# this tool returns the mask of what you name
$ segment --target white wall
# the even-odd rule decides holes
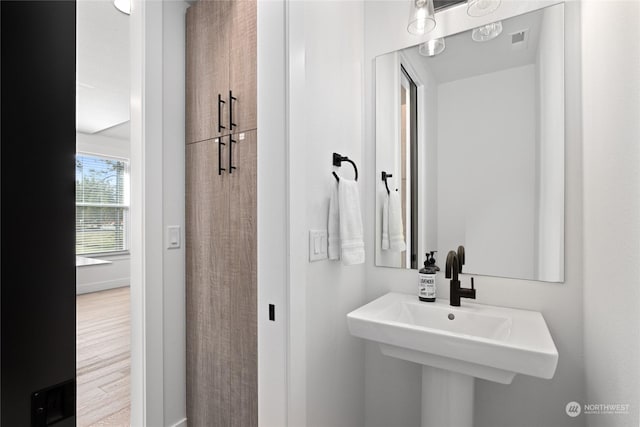
[[[288,232],[287,198],[286,77],[285,0],[257,1],[257,108],[258,114],[257,199],[258,215],[257,226],[258,328],[258,419],[260,427],[279,427],[287,425],[287,328],[288,308],[287,300]],[[268,310],[269,304],[275,304],[275,321],[269,321]]]
[[[308,262],[308,229],[326,229],[330,188],[335,182],[332,176],[332,152],[338,152],[355,160],[362,178],[367,170],[362,155],[363,3],[350,1],[320,2],[289,2],[289,126],[290,303],[291,307],[290,336],[293,341],[289,362],[293,376],[289,403],[295,413],[289,419],[290,426],[364,426],[364,347],[362,341],[352,337],[347,330],[346,314],[364,303],[364,269],[363,265],[347,267],[337,262]],[[351,167],[345,164],[337,173],[353,177]],[[372,262],[374,253],[370,248],[366,256]]]
[[[177,0],[150,2],[134,0],[130,17],[131,33],[131,170],[132,195],[131,206],[132,229],[131,256],[132,352],[131,387],[131,422],[133,426],[172,426],[185,425],[185,373],[184,232],[181,249],[167,249],[166,225],[179,225],[184,231],[184,122],[185,2]]]
[[[584,340],[586,391],[586,403],[613,403],[630,404],[630,415],[585,416],[588,426],[638,426],[640,422],[639,406],[640,402],[639,382],[640,374],[640,312],[638,308],[640,297],[640,184],[640,3],[636,1],[585,1],[583,5],[582,35],[584,140],[584,240],[585,248],[584,271]],[[615,31],[599,31],[604,28],[615,28]]]
[[[111,262],[111,264],[91,265],[77,268],[76,289],[77,294],[106,290],[130,285],[130,256],[126,254],[105,256],[93,257]],[[76,152],[130,159],[130,147],[129,140],[104,136],[97,134],[89,134],[76,132]]]
[[[130,143],[128,139],[115,138],[107,136],[100,135],[100,133],[92,134],[77,132],[76,135],[76,150],[79,152],[117,157],[129,159],[130,155]]]
[[[534,161],[536,150],[536,72],[533,64],[443,83],[438,86],[437,131],[438,161],[441,166],[438,170],[437,206],[439,222],[438,249],[443,264],[448,250],[454,250],[460,245],[464,245],[468,255],[465,268],[478,274],[508,277],[536,277],[534,270],[536,211],[536,166]]]
[[[566,5],[567,26],[566,37],[567,52],[566,161],[565,233],[566,237],[565,283],[561,284],[488,277],[476,277],[477,302],[542,311],[560,355],[557,371],[553,379],[545,380],[518,375],[510,386],[477,380],[475,390],[475,425],[479,427],[580,426],[584,421],[581,417],[571,418],[565,414],[565,403],[574,400],[581,401],[583,395],[582,338],[582,160],[580,104],[580,49],[578,4],[572,2]],[[382,356],[375,345],[367,344],[365,363],[365,423],[366,427],[420,426],[420,366]],[[365,135],[364,160],[367,165],[375,165],[373,90],[374,57],[387,52],[419,43],[425,39],[410,36],[406,31],[407,8],[395,1],[380,1],[365,3]],[[544,1],[502,2],[501,8],[485,20],[469,18],[463,8],[453,8],[440,14],[438,27],[432,35],[436,37],[446,32],[455,32],[543,6]],[[417,293],[417,273],[413,271],[377,268],[370,257],[366,266],[367,301],[390,291]],[[373,230],[375,207],[374,169],[370,166],[363,176],[368,185],[364,192],[365,228]],[[448,298],[448,282],[438,275],[438,297]],[[366,234],[368,254],[373,251],[373,231]]]
[[[404,253],[400,253],[381,249],[382,241],[382,212],[385,201],[387,199],[386,188],[381,180],[382,170],[394,176],[388,180],[390,190],[400,187],[401,172],[400,163],[401,132],[400,57],[399,53],[391,53],[377,59],[375,66],[377,78],[375,84],[375,96],[376,110],[380,118],[375,124],[376,128],[376,140],[381,142],[376,145],[376,158],[381,160],[375,165],[376,173],[376,192],[377,196],[376,213],[375,238],[376,244],[375,250],[376,264],[397,267],[401,267]]]
[[[162,1],[163,9],[162,18],[163,22],[162,47],[163,60],[162,77],[163,96],[162,109],[163,118],[162,125],[162,163],[163,170],[162,180],[163,254],[163,342],[164,426],[173,426],[182,422],[186,416],[186,360],[185,275],[185,129],[185,61],[186,25],[185,18],[187,2],[179,0]],[[178,249],[168,249],[167,226],[180,226],[182,246]]]
[[[76,280],[76,294],[82,294],[129,286],[130,282],[130,257],[127,253],[120,255],[111,255],[96,257],[91,257],[111,262],[108,264],[90,265],[77,267]]]
[[[564,186],[555,185],[565,180],[562,173],[565,157],[562,141],[565,129],[563,120],[558,120],[562,115],[564,88],[564,50],[562,45],[555,42],[564,24],[562,8],[552,7],[544,10],[541,26],[537,57],[539,125],[537,162],[538,166],[538,211],[537,256],[536,277],[540,280],[557,280],[564,277],[564,217],[563,212]]]

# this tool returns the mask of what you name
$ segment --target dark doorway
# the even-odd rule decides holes
[[[0,422],[3,426],[39,426],[54,423],[58,427],[75,426],[75,207],[74,193],[75,137],[75,21],[76,1],[1,1],[0,6],[1,34],[1,107],[0,130],[1,239],[0,302],[1,353],[0,372],[1,379]]]

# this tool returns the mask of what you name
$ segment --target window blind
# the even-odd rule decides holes
[[[124,251],[128,249],[127,235],[129,207],[129,189],[128,162],[124,160],[77,153],[76,160],[76,254],[81,255]]]

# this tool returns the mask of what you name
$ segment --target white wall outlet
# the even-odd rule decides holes
[[[181,226],[167,226],[167,249],[175,249],[180,248],[181,244]]]
[[[325,259],[328,259],[328,236],[326,230],[309,230],[309,261],[317,261]]]

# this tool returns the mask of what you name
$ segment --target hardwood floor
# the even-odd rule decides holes
[[[130,291],[127,287],[77,296],[77,427],[98,426],[130,426]]]

